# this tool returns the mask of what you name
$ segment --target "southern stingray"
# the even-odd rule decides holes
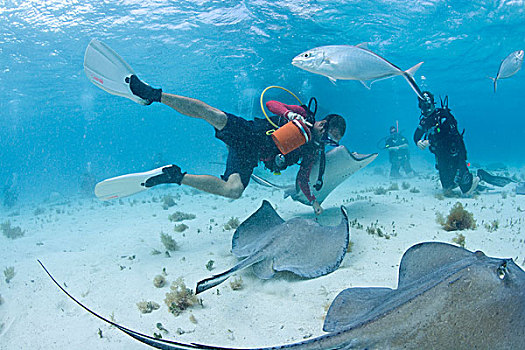
[[[334,189],[356,172],[374,161],[378,155],[377,153],[369,154],[359,154],[355,152],[349,152],[345,146],[340,145],[325,153],[325,166],[322,186],[318,189],[314,187],[312,191],[320,205]],[[290,185],[281,185],[275,184],[259,176],[252,174],[251,178],[260,185],[267,187],[276,188],[284,191],[284,198],[290,197],[294,200],[307,205],[311,205],[309,201],[299,187],[298,182]],[[318,157],[312,166],[309,179],[311,184],[315,184],[318,179],[320,158]]]
[[[330,349],[525,349],[525,339],[523,332],[525,325],[525,272],[510,259],[489,258],[480,251],[474,252],[445,243],[428,242],[414,245],[405,252],[400,264],[397,289],[375,287],[367,288],[350,288],[343,291],[337,296],[328,310],[323,329],[327,334],[296,343],[259,349],[264,350],[291,348],[299,350]],[[139,341],[158,349],[185,349],[224,350],[229,348],[161,339],[131,330],[100,316],[83,305],[68,293],[49,273],[42,265],[53,281],[59,288],[84,309]]]
[[[310,219],[295,218],[285,221],[279,216],[268,201],[264,200],[260,208],[241,224],[236,230],[232,239],[232,253],[243,260],[227,271],[198,282],[196,289],[197,294],[222,283],[234,273],[242,269],[252,266],[254,273],[261,279],[271,279],[277,271],[289,271],[304,278],[315,278],[332,272],[338,268],[346,253],[349,241],[349,228],[348,219],[345,209],[341,206],[342,218],[340,224],[336,226],[322,226]]]

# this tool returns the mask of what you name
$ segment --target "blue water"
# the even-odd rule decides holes
[[[314,95],[320,103],[320,113],[338,112],[348,120],[349,128],[342,143],[351,149],[364,153],[377,152],[376,142],[387,134],[389,126],[397,121],[409,139],[418,122],[417,98],[405,80],[399,77],[378,82],[369,91],[355,81],[340,81],[334,86],[327,78],[303,71],[291,65],[292,58],[307,49],[323,45],[369,43],[369,48],[404,69],[425,61],[415,78],[423,89],[429,89],[439,96],[448,95],[451,109],[464,133],[470,161],[481,163],[502,162],[523,166],[525,74],[522,70],[510,79],[500,81],[496,95],[487,76],[494,76],[500,63],[510,52],[525,48],[525,5],[522,0],[504,1],[170,1],[163,0],[89,1],[2,1],[0,13],[0,185],[17,172],[21,197],[45,196],[51,192],[78,193],[82,176],[90,162],[92,175],[98,180],[128,172],[148,170],[158,162],[179,164],[187,171],[220,174],[224,166],[209,163],[223,160],[227,149],[214,137],[212,128],[203,122],[182,116],[161,105],[142,107],[126,99],[110,95],[90,84],[83,71],[83,52],[93,37],[105,42],[121,55],[144,80],[169,92],[198,98],[218,108],[249,118],[261,115],[258,100],[260,92],[268,85],[283,85],[305,100]],[[286,95],[273,91],[269,97],[288,99]],[[431,163],[433,157],[427,152],[422,157]]]

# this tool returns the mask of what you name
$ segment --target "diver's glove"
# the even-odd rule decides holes
[[[429,141],[427,140],[419,140],[417,143],[418,148],[422,150],[425,150],[429,145]]]
[[[284,113],[284,117],[289,121],[296,120],[300,121],[304,124],[310,127],[312,126],[310,122],[309,124],[304,117],[300,114],[292,111],[287,111]]]
[[[129,83],[130,89],[133,94],[138,97],[144,100],[146,105],[150,105],[153,102],[161,102],[162,90],[161,88],[157,89],[153,88],[147,84],[143,82],[135,75],[132,75],[128,78],[126,78],[126,82]]]
[[[285,112],[284,115],[288,120],[292,120],[301,118],[305,119],[301,115],[295,112],[289,110]]]
[[[172,164],[172,165],[162,168],[162,174],[154,176],[146,180],[144,186],[148,188],[161,184],[171,183],[175,183],[181,185],[182,180],[186,173],[186,172],[182,173],[181,168],[176,165]]]

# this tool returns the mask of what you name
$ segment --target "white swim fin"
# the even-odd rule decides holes
[[[143,191],[149,189],[145,185],[146,181],[152,177],[163,174],[162,169],[167,166],[164,166],[150,171],[139,173],[128,174],[108,179],[105,180],[96,184],[95,189],[95,194],[98,199],[105,200],[116,199],[126,197]]]
[[[84,69],[87,76],[91,82],[100,88],[114,95],[125,97],[133,101],[143,105],[148,104],[146,101],[134,95],[131,91],[129,85],[129,80],[130,76],[135,74],[132,68],[113,50],[105,44],[95,39],[93,39],[89,44],[85,52],[84,61]]]

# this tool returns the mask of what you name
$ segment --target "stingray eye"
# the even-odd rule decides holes
[[[504,280],[506,278],[507,274],[507,266],[506,262],[504,262],[498,267],[497,272],[498,276],[500,280]]]

